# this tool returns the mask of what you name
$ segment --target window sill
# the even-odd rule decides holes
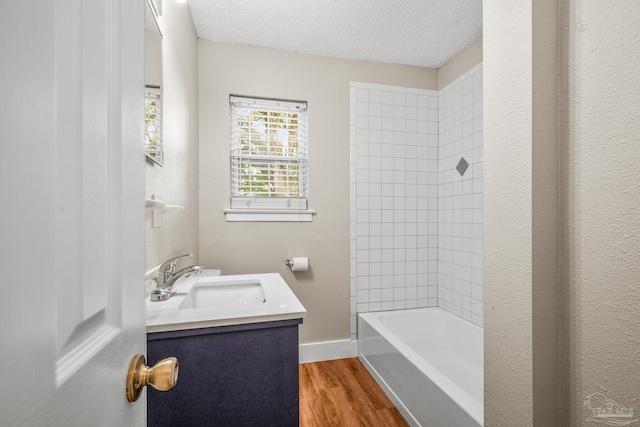
[[[296,210],[252,209],[224,209],[227,222],[311,222],[312,218],[315,214],[315,210]]]

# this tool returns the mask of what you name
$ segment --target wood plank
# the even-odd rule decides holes
[[[318,427],[336,425],[340,425],[340,420],[335,407],[326,390],[320,390],[309,397],[301,401],[300,412],[300,426]]]
[[[311,396],[315,390],[314,387],[313,382],[308,369],[307,364],[300,364],[299,367],[300,396],[300,400],[306,399],[306,398]]]
[[[352,358],[304,364],[300,365],[300,427],[329,427],[333,426],[346,427],[379,427],[409,426],[400,413],[357,358]]]
[[[357,412],[353,410],[352,406],[348,404],[347,391],[345,388],[337,386],[327,390],[330,401],[335,411],[337,417],[327,425],[338,425],[346,427],[360,427],[361,423],[360,422],[361,418],[359,418]]]
[[[327,361],[323,362],[306,364],[315,390],[319,390],[339,386],[340,384],[334,372],[335,368],[335,361]]]
[[[378,385],[375,380],[357,358],[345,359],[344,361],[349,373],[357,383],[367,397],[368,400],[375,409],[394,408],[394,405]]]
[[[346,361],[342,360],[337,366],[334,366],[334,371],[343,386],[341,389],[344,390],[344,399],[343,404],[347,404],[351,407],[351,411],[366,425],[376,425],[376,409],[370,397],[375,393],[370,393],[364,390],[351,371]],[[383,395],[382,400],[386,399],[388,403],[387,407],[392,405],[377,385],[372,386]],[[378,400],[377,395],[375,400]]]

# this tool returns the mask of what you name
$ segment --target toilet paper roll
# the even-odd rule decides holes
[[[308,270],[309,262],[307,257],[293,257],[289,259],[288,260],[288,264],[292,272],[301,271],[306,271]]]

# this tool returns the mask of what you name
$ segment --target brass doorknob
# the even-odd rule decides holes
[[[152,367],[145,366],[146,361],[144,355],[138,354],[133,357],[130,364],[127,376],[126,387],[126,395],[129,402],[136,402],[141,395],[143,387],[150,385],[156,389],[162,391],[168,391],[174,388],[177,382],[178,376],[178,361],[176,357],[171,357],[161,360]]]

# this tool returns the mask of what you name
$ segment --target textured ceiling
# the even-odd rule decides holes
[[[439,68],[480,35],[482,31],[482,0],[230,0],[188,0],[199,38],[226,43],[233,43],[267,47],[281,50],[351,59]]]

